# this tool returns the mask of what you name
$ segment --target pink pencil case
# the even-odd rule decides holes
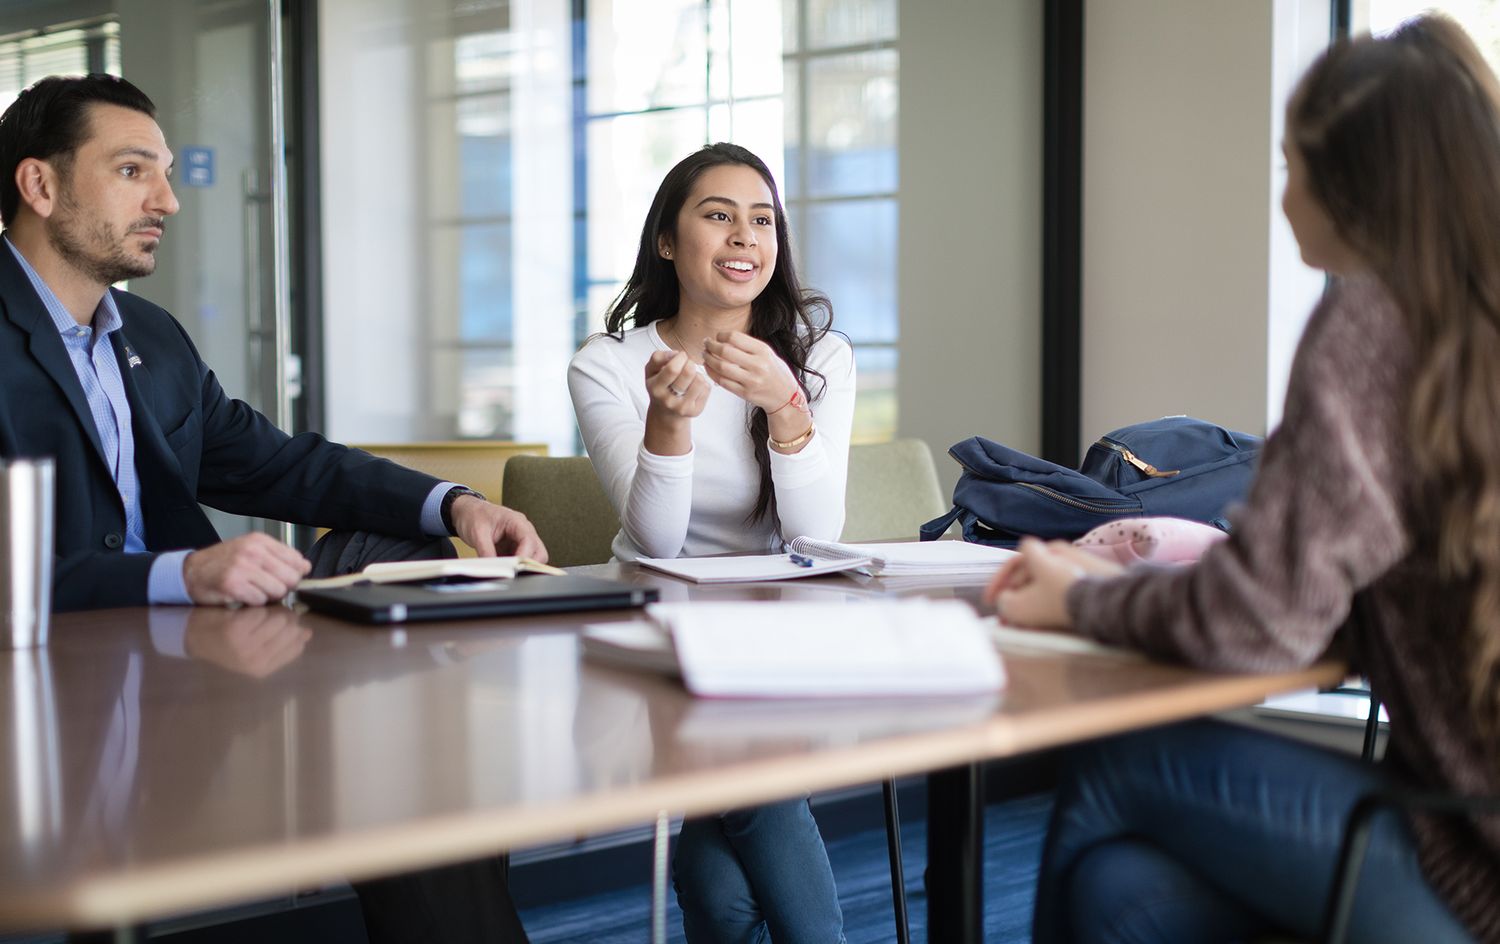
[[[1197,561],[1207,549],[1227,537],[1227,533],[1210,525],[1185,519],[1166,517],[1124,519],[1098,526],[1075,541],[1075,545],[1106,559],[1127,565],[1140,562],[1163,563],[1191,563]]]

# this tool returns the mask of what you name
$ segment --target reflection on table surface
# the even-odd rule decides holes
[[[1002,695],[970,698],[792,702],[705,702],[692,699],[673,680],[593,665],[580,660],[575,628],[637,615],[622,611],[371,628],[284,608],[157,608],[58,615],[45,650],[0,653],[0,700],[7,708],[0,743],[8,773],[0,784],[0,928],[65,915],[141,916],[152,907],[186,907],[347,875],[370,874],[644,821],[658,809],[695,812],[1026,750],[1256,700],[1268,692],[1334,680],[1337,666],[1275,680],[1210,676],[1167,666],[1074,656],[1006,656],[1010,685]],[[866,600],[880,588],[835,576],[761,585],[697,587],[622,564],[580,570],[658,587],[664,600]],[[977,600],[983,583],[954,587],[905,587],[902,592]]]

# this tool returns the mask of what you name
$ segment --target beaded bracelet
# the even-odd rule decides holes
[[[774,410],[767,412],[768,417],[777,413],[789,406],[796,405],[800,406],[799,402],[801,398],[802,392],[800,388],[795,388],[786,402]]]

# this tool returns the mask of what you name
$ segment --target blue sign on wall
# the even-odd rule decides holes
[[[181,150],[181,168],[180,179],[184,186],[199,187],[209,187],[215,183],[214,152],[212,148],[204,147],[188,147]]]

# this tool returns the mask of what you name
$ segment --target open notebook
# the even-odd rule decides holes
[[[297,591],[324,590],[361,584],[402,583],[450,578],[501,579],[508,580],[522,573],[536,573],[563,576],[565,571],[527,558],[511,556],[498,556],[482,558],[421,559],[408,561],[378,562],[367,565],[362,571],[333,577],[304,579],[298,584]]]
[[[581,640],[585,654],[614,664],[680,674],[689,690],[700,696],[745,698],[967,694],[998,691],[1006,684],[1003,666],[988,636],[986,623],[966,604],[951,600],[908,599],[847,603],[750,602],[659,604],[647,607],[648,621],[587,627]]]

